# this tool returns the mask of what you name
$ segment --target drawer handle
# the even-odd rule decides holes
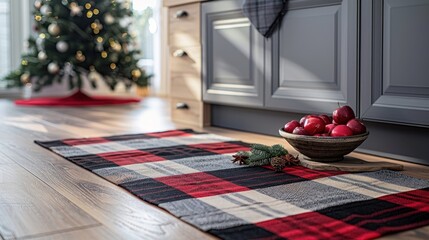
[[[175,18],[183,18],[188,16],[188,12],[184,10],[180,10],[175,13]]]
[[[183,103],[177,103],[176,105],[176,109],[189,109],[189,106],[185,103],[181,102]]]
[[[179,49],[173,52],[173,54],[174,57],[183,57],[187,55],[187,54],[184,50],[180,49]]]

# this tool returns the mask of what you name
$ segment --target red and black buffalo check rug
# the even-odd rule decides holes
[[[366,173],[351,174],[337,171],[316,171],[297,166],[285,168],[283,173],[275,173],[271,168],[242,166],[233,164],[231,155],[240,150],[248,150],[248,144],[224,137],[185,129],[162,132],[93,138],[71,139],[36,143],[62,156],[68,160],[126,189],[143,200],[165,209],[174,215],[204,231],[225,239],[371,239],[383,235],[429,225],[429,181],[414,178],[395,172],[386,170]]]

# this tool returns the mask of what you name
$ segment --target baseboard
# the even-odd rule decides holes
[[[371,133],[368,138],[357,150],[357,151],[379,156],[391,158],[420,164],[429,165],[429,157],[428,144],[429,128],[417,127],[374,122],[364,122]],[[260,109],[256,109],[219,105],[212,105],[211,121],[213,126],[238,130],[274,136],[278,136],[278,129],[284,126],[285,123],[294,119],[300,119],[303,114],[292,113]]]

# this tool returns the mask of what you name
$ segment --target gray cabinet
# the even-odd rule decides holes
[[[358,6],[357,1],[339,0],[308,0],[306,1],[289,1],[288,11],[283,20],[281,28],[268,41],[266,54],[266,79],[265,104],[268,108],[296,112],[306,113],[329,112],[338,107],[338,103],[342,105],[348,105],[355,109],[357,108],[357,62]]]
[[[264,45],[264,39],[252,26],[249,21],[241,12],[242,1],[232,0],[226,1],[215,1],[202,4],[202,29],[203,51],[203,98],[206,102],[215,103],[220,103],[254,107],[263,105],[263,69],[264,57],[263,53]]]
[[[361,44],[362,48],[361,59],[361,116],[368,120],[406,124],[429,127],[429,0],[388,0],[380,1],[362,0],[362,23]]]
[[[257,106],[235,99],[242,99],[242,91],[234,91],[232,87],[227,91],[221,92],[214,99],[206,94],[204,100],[219,103],[212,106],[212,123],[216,126],[275,135],[278,128],[291,119],[299,119],[303,114],[310,113],[330,112],[337,107],[337,103],[351,105],[364,120],[372,135],[360,146],[359,151],[425,164],[429,164],[429,152],[427,148],[429,133],[429,0],[289,0],[289,7],[281,26],[270,39],[264,40],[264,53],[254,50],[255,43],[252,37],[241,43],[240,48],[253,49],[244,55],[250,56],[247,61],[242,60],[242,50],[235,50],[238,56],[232,57],[233,50],[228,47],[224,49],[213,41],[219,41],[213,36],[202,40],[205,49],[203,59],[206,70],[204,81],[210,86],[204,90],[215,89],[216,81],[209,69],[211,68],[222,73],[235,66],[245,70],[242,76],[247,79],[252,79],[253,89],[259,89]],[[249,77],[247,66],[262,66],[263,77],[257,78]],[[212,16],[241,16],[238,8],[217,12]],[[230,59],[224,69],[219,65],[213,67],[213,59]],[[205,3],[202,5],[219,6],[232,3],[226,0]],[[264,59],[261,63],[255,54],[263,54]],[[206,37],[214,31],[206,25],[208,33]],[[221,81],[234,81],[225,77]],[[238,79],[239,72],[232,74]],[[222,50],[229,53],[216,53]],[[203,14],[203,21],[208,18]],[[253,29],[252,35],[257,33]]]
[[[288,12],[283,20],[281,27],[270,39],[264,39],[250,24],[249,20],[242,15],[241,10],[242,1],[230,0],[209,2],[202,5],[203,62],[203,98],[206,102],[249,107],[261,107],[267,109],[307,113],[313,112],[328,113],[337,107],[338,103],[343,105],[347,104],[357,110],[357,46],[358,6],[357,1],[324,0],[289,1]]]

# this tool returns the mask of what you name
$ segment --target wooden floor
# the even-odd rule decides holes
[[[148,98],[140,104],[123,106],[82,108],[54,108],[18,107],[8,100],[0,100],[0,239],[208,239],[212,237],[181,221],[160,209],[138,199],[124,190],[42,148],[33,143],[34,140],[50,140],[74,137],[88,137],[167,130],[176,128],[191,127],[172,123],[168,116],[166,101],[156,98]],[[202,130],[251,142],[270,144],[281,143],[287,145],[281,138],[258,135],[211,127],[203,129],[193,128],[197,130]],[[429,239],[429,227],[387,237],[398,239]],[[405,163],[405,173],[416,177],[429,178],[429,168]],[[370,161],[391,160],[361,154],[353,155]]]

